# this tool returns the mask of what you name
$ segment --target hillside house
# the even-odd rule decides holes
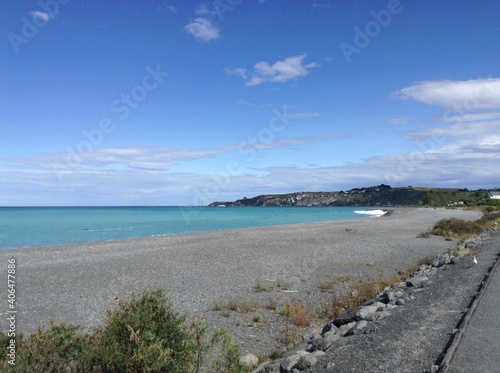
[[[489,197],[492,199],[500,199],[500,192],[490,192]]]

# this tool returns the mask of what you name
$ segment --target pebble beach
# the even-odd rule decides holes
[[[238,321],[212,312],[213,305],[231,299],[248,299],[254,301],[263,301],[272,297],[279,303],[288,297],[314,303],[321,295],[318,289],[321,283],[336,276],[348,276],[352,278],[377,277],[390,277],[425,257],[438,255],[454,247],[455,243],[439,237],[417,238],[419,234],[431,228],[439,219],[454,217],[473,221],[481,216],[479,212],[443,209],[396,208],[381,217],[352,220],[216,231],[93,243],[0,251],[3,278],[8,258],[15,258],[17,265],[16,272],[17,332],[29,333],[51,321],[76,323],[86,328],[98,325],[106,317],[106,310],[114,307],[119,299],[148,290],[163,288],[176,311],[205,318],[209,325],[227,327],[237,340],[247,340],[244,350],[265,350],[271,348],[275,337],[272,323],[249,330],[245,315],[240,315]],[[0,325],[4,331],[6,321],[4,304]],[[6,285],[1,290],[1,298],[6,300]],[[255,342],[248,343],[250,333]]]

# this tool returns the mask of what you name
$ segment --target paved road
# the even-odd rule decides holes
[[[481,298],[474,313],[473,314],[451,363],[448,373],[471,372],[479,372],[483,373],[492,372],[500,372],[500,266],[497,266],[486,289]]]

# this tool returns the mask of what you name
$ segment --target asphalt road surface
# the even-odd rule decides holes
[[[497,266],[495,271],[491,275],[491,279],[481,298],[475,311],[468,325],[461,342],[450,365],[448,372],[458,373],[461,372],[500,372],[500,270]]]

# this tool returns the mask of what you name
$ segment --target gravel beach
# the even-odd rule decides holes
[[[384,217],[353,220],[229,230],[105,242],[1,251],[1,277],[6,279],[7,259],[16,259],[17,331],[27,333],[48,324],[50,320],[77,323],[86,327],[95,326],[105,318],[106,310],[116,305],[118,299],[149,289],[163,288],[177,311],[203,317],[209,325],[227,327],[235,339],[244,343],[243,350],[255,353],[265,353],[277,346],[276,339],[280,327],[265,310],[259,310],[262,319],[270,321],[253,325],[249,315],[224,316],[211,310],[216,303],[234,299],[243,299],[262,302],[271,297],[279,303],[290,297],[309,302],[319,302],[324,295],[319,290],[320,283],[342,275],[352,278],[375,277],[388,277],[426,257],[445,252],[456,244],[439,237],[417,238],[418,234],[427,230],[440,219],[454,217],[465,219],[478,219],[481,213],[461,210],[404,208],[392,209]],[[0,327],[5,331],[7,302],[0,309]],[[7,283],[0,288],[1,299],[7,299]]]

